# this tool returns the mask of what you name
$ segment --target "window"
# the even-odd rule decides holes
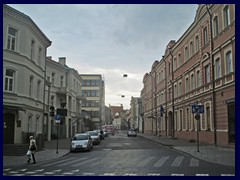
[[[37,89],[37,98],[39,101],[40,98],[40,94],[41,86],[41,82],[42,81],[38,80]]]
[[[182,94],[182,82],[179,82],[179,86],[178,95],[181,96]]]
[[[204,31],[204,44],[205,46],[208,42],[208,34],[207,27],[205,27],[203,31]]]
[[[15,72],[14,71],[10,69],[6,69],[5,78],[5,85],[4,90],[6,91],[13,92],[14,88],[14,81],[15,77],[13,76],[15,76]]]
[[[187,125],[189,121],[189,108],[187,108],[186,111],[186,118],[183,118],[183,129],[186,130],[188,129]]]
[[[174,87],[174,97],[177,97],[177,84],[175,84]]]
[[[42,49],[43,48],[39,47],[38,58],[38,65],[41,65],[42,53]]]
[[[195,49],[197,53],[199,50],[199,38],[200,37],[196,36],[195,41]]]
[[[183,115],[183,111],[181,109],[180,112],[179,117],[180,115],[179,120],[179,130],[182,130],[182,125]]]
[[[190,43],[190,56],[193,56],[194,52],[194,48],[192,40]]]
[[[218,16],[216,16],[215,18],[214,16],[213,23],[213,37],[216,37],[217,36],[219,32],[218,25]]]
[[[230,25],[230,15],[229,6],[225,6],[224,10],[223,8],[224,23],[224,28],[225,28]]]
[[[201,80],[200,71],[198,69],[197,74],[197,78],[196,76],[197,84],[196,82],[197,88],[201,86]]]
[[[54,106],[54,101],[55,97],[52,95],[50,99],[50,105],[53,106]],[[61,104],[61,99],[60,102]]]
[[[55,77],[55,73],[53,71],[52,76],[52,80],[51,78],[52,86],[54,86]]]
[[[30,76],[29,85],[29,97],[32,97],[33,93],[33,76]]]
[[[35,41],[33,39],[31,42],[31,60],[35,59],[34,58],[35,46]]]
[[[186,62],[189,58],[188,47],[185,47],[185,60]]]
[[[173,67],[174,71],[177,67],[177,62],[176,58],[174,58],[174,62]]]
[[[180,67],[182,63],[181,60],[181,54],[178,54],[178,67]]]
[[[60,79],[60,87],[63,87],[64,81],[64,76],[61,76]]]
[[[232,55],[231,51],[228,51],[226,54],[226,74],[228,74],[232,72],[233,72],[233,68]]]
[[[206,123],[207,127],[206,129],[209,130],[211,129],[210,118],[210,107],[206,107],[206,121],[207,125]]]
[[[174,119],[174,128],[175,130],[179,130],[178,118],[178,114],[176,110],[175,112]]]
[[[171,73],[171,63],[169,61],[168,65],[169,63],[169,76]]]
[[[8,30],[8,34],[7,45],[7,49],[14,51],[16,51],[16,47],[17,43],[16,40],[17,42],[17,30],[11,27],[9,27]]]
[[[187,76],[186,81],[185,89],[187,89],[185,91],[186,93],[189,92],[189,80]]]
[[[216,58],[215,65],[215,78],[217,79],[221,77],[221,65],[220,58],[218,58],[217,60]]]
[[[205,82],[206,84],[210,82],[210,67],[211,66],[207,65],[205,67]]]
[[[195,88],[194,74],[192,74],[191,77],[191,90],[194,90]]]
[[[32,127],[33,127],[32,116],[31,114],[28,118],[28,125],[27,123],[28,132],[33,132]]]

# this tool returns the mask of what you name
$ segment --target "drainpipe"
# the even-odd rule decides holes
[[[213,54],[213,44],[212,27],[212,14],[210,12],[209,8],[207,4],[205,4],[207,11],[208,14],[210,19],[210,54],[212,69],[212,106],[213,112],[214,128],[214,143],[216,146],[217,142],[216,125],[216,111],[215,107],[216,103],[215,96],[215,70]]]

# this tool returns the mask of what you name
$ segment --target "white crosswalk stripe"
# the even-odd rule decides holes
[[[161,167],[165,162],[165,160],[166,162],[168,158],[169,160],[169,156],[165,156],[163,157],[156,163],[155,163],[153,167]]]
[[[55,165],[61,163],[68,161],[72,161],[71,160],[76,158],[69,158],[67,159],[66,159],[54,162],[41,165],[41,166],[46,167]]]
[[[182,161],[184,158],[183,156],[178,156],[178,158],[177,156],[171,166],[180,166]]]
[[[152,157],[149,157],[144,160],[137,165],[137,166],[142,167],[144,166],[155,158],[155,156],[150,156]]]
[[[86,161],[81,162],[71,165],[73,167],[79,167],[81,165],[92,162],[96,161],[96,160],[100,158],[94,158]]]
[[[199,160],[195,159],[196,158],[191,158],[190,165],[192,167],[200,166],[199,165]]]
[[[74,164],[80,161],[80,162],[87,159],[87,157],[83,157],[85,158],[78,158],[74,160],[67,162],[62,163],[57,165],[56,166],[60,167],[72,164]]]

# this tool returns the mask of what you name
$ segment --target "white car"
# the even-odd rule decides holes
[[[81,133],[83,134],[76,134],[71,140],[70,149],[71,153],[73,151],[77,151],[84,150],[91,151],[92,148],[93,150],[93,143],[92,139],[90,135],[86,133]]]
[[[135,130],[133,129],[129,129],[127,134],[128,138],[129,136],[133,136],[137,137],[137,134]]]

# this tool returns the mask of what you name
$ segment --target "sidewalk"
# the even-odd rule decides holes
[[[59,139],[58,142],[58,149],[57,146],[57,140],[45,141],[44,143],[45,147],[46,148],[41,151],[36,152],[35,156],[37,164],[38,163],[54,159],[59,158],[69,153],[70,141],[70,139]],[[25,156],[3,156],[3,167],[7,166],[18,165],[26,165],[27,163],[27,157]],[[57,152],[58,150],[58,154]]]
[[[140,136],[156,142],[163,145],[180,151],[191,155],[197,158],[210,162],[228,166],[232,166],[235,167],[235,149],[219,147],[217,147],[213,145],[207,145],[199,144],[199,152],[197,152],[197,143],[191,143],[186,140],[180,139],[173,139],[166,137],[162,137],[151,135],[147,135],[139,133],[138,136]]]

